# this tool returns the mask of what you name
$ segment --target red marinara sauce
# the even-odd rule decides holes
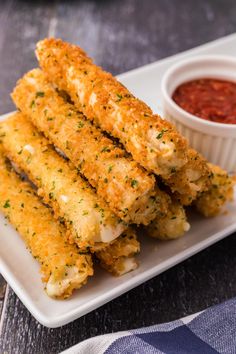
[[[202,78],[181,84],[174,92],[172,98],[178,105],[186,111],[202,119],[219,123],[232,124],[236,124],[236,83],[228,81],[208,78]]]

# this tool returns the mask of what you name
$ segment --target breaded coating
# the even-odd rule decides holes
[[[208,163],[211,170],[213,178],[212,180],[212,184],[208,191],[202,193],[200,197],[194,202],[194,204],[197,210],[206,217],[212,217],[217,215],[221,212],[224,205],[228,202],[233,200],[233,196],[234,192],[233,188],[235,183],[232,177],[229,176],[226,171],[225,171],[218,166]]]
[[[36,55],[43,70],[47,73],[49,80],[61,90],[67,91],[77,108],[82,111],[87,118],[120,141],[137,162],[149,171],[158,175],[171,187],[172,191],[181,190],[181,196],[185,201],[189,195],[192,201],[196,196],[196,185],[200,192],[204,190],[209,178],[200,172],[207,169],[205,160],[199,158],[199,170],[192,169],[191,154],[186,139],[179,134],[174,126],[157,115],[153,115],[151,109],[143,102],[136,98],[120,83],[110,74],[95,65],[82,49],[58,39],[51,38],[40,41],[37,45]],[[198,173],[200,181],[196,180],[192,183],[192,176],[196,177]],[[181,175],[178,179],[179,170]]]
[[[182,236],[190,229],[190,225],[187,221],[186,213],[182,205],[177,202],[173,202],[168,209],[168,214],[158,218],[145,228],[149,236],[162,240],[176,239]]]
[[[48,295],[54,297],[65,298],[69,297],[74,289],[78,289],[87,282],[88,277],[93,275],[93,270],[91,256],[87,254],[82,254],[76,246],[68,243],[65,239],[66,230],[64,226],[55,220],[49,208],[40,201],[32,187],[28,183],[24,182],[12,171],[10,166],[4,158],[0,148],[0,209],[21,235],[32,255],[41,265],[42,280],[45,284],[45,289]]]
[[[188,152],[189,161],[176,173],[172,174],[166,183],[171,189],[175,197],[181,204],[186,206],[191,204],[202,192],[207,190],[211,186],[212,180],[212,174],[208,165],[206,161],[197,151],[193,149],[189,149]]]
[[[106,249],[96,253],[96,256],[99,260],[102,267],[113,274],[113,275],[118,276],[125,274],[137,268],[138,264],[135,258],[135,255],[140,252],[140,244],[138,240],[135,232],[133,229],[129,228],[118,238],[109,246]]]
[[[44,73],[40,69],[35,69],[26,74],[18,83],[12,95],[14,101],[16,105],[33,123],[36,127],[48,137],[50,141],[62,151],[88,180],[92,186],[96,188],[98,195],[106,201],[113,212],[123,220],[128,223],[144,224],[146,225],[156,217],[160,212],[166,211],[169,199],[166,195],[155,186],[155,178],[139,167],[137,163],[127,156],[126,152],[116,145],[112,140],[108,138],[79,112],[73,105],[67,102],[59,95],[48,81]]]
[[[46,39],[37,43],[37,49],[36,54],[39,61],[40,65],[47,74],[52,82],[56,84],[59,88],[66,91],[71,97],[77,108],[83,112],[88,119],[93,121],[104,130],[120,140],[128,152],[132,154],[133,158],[148,170],[152,171],[162,176],[169,176],[170,172],[174,167],[177,170],[187,162],[186,151],[187,144],[185,139],[181,137],[169,122],[163,120],[157,115],[153,115],[151,109],[144,103],[136,98],[120,83],[109,73],[103,71],[100,67],[96,66],[81,48],[56,39]]]
[[[0,133],[4,149],[8,158],[27,174],[30,179],[38,188],[38,193],[44,200],[48,204],[54,209],[55,216],[62,219],[65,223],[69,231],[68,236],[71,242],[75,242],[79,247],[84,248],[91,247],[95,249],[106,246],[104,243],[109,243],[120,235],[126,227],[108,208],[104,201],[99,198],[89,184],[81,178],[77,171],[73,168],[61,157],[56,153],[45,138],[39,133],[22,113],[17,113],[6,120],[0,123]]]

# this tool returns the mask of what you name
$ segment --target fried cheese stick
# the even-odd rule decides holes
[[[186,213],[183,207],[180,203],[173,201],[168,210],[168,214],[163,216],[156,219],[145,228],[149,236],[162,240],[176,239],[182,236],[190,229],[190,225],[187,221]]]
[[[103,247],[120,235],[126,227],[108,208],[104,201],[98,198],[94,191],[87,182],[82,179],[74,168],[71,168],[67,162],[55,152],[48,142],[33,126],[22,113],[17,113],[12,116],[0,124],[0,133],[4,149],[9,159],[28,175],[30,179],[38,188],[38,193],[54,210],[56,217],[63,219],[69,231],[68,236],[71,242],[75,242],[79,247],[84,248],[91,247],[95,250],[99,247]]]
[[[22,181],[11,169],[10,164],[7,164],[6,160],[3,156],[0,147],[0,210],[13,225],[22,237],[33,256],[41,265],[42,280],[46,284],[45,289],[48,295],[54,297],[65,298],[69,297],[74,289],[78,289],[87,282],[87,278],[93,275],[93,270],[91,256],[87,254],[82,254],[76,246],[68,243],[65,239],[66,230],[64,226],[53,218],[49,208],[42,203],[37,196],[33,188],[27,183]]]
[[[137,238],[136,234],[133,229],[129,228],[121,234],[119,237],[105,247],[101,247],[101,251],[95,251],[96,258],[100,260],[100,265],[106,270],[116,276],[120,276],[134,270],[138,267],[138,263],[134,256],[140,251],[140,244]],[[12,167],[18,175],[22,176],[22,172],[18,168],[16,172],[15,166]],[[50,282],[49,290],[52,292],[55,287],[52,287]],[[64,227],[64,234],[66,234],[66,230]]]
[[[56,39],[46,39],[37,43],[37,49],[36,54],[39,60],[40,65],[54,83],[61,89],[65,90],[71,97],[76,106],[83,112],[88,119],[92,120],[103,129],[119,139],[127,149],[139,163],[149,170],[153,171],[161,175],[169,175],[170,169],[174,168],[178,169],[186,163],[186,142],[172,127],[168,122],[164,121],[158,116],[153,117],[151,109],[142,102],[136,98],[110,74],[105,72],[100,68],[96,66],[83,50],[77,47]]]
[[[211,187],[212,183],[212,174],[210,169],[206,161],[196,150],[192,149],[188,149],[188,154],[189,160],[187,164],[176,173],[172,175],[168,178],[166,182],[169,187],[174,194],[175,198],[179,201],[179,203],[186,206],[191,204],[202,192],[207,191]]]
[[[212,172],[213,177],[212,184],[208,191],[202,193],[200,197],[194,202],[197,210],[206,217],[212,217],[218,215],[222,211],[222,207],[228,202],[233,200],[233,193],[234,193],[233,189],[234,183],[233,179],[227,173],[227,172],[222,169],[218,166],[208,163],[209,166]]]
[[[100,265],[106,270],[116,276],[120,276],[129,272],[137,268],[138,264],[137,259],[136,261],[135,256],[140,250],[140,244],[135,233],[134,229],[129,228],[121,234],[119,237],[105,247],[100,251],[95,252],[96,257],[100,260]],[[13,168],[16,172],[19,179],[19,173],[21,177],[23,172],[18,169],[16,170],[13,165]],[[55,290],[50,281],[48,288],[52,293]],[[65,226],[63,226],[64,236],[66,233]],[[30,186],[30,187],[34,192],[35,196],[36,194],[35,190]],[[9,160],[9,165],[11,168],[12,164]],[[25,185],[29,185],[31,183],[28,179],[28,183]],[[49,206],[47,209],[53,210]],[[59,225],[63,225],[60,222]],[[28,193],[30,192],[28,189]]]
[[[199,158],[199,167],[196,172],[197,166],[192,164],[187,141],[177,131],[174,126],[157,115],[153,115],[151,109],[143,102],[134,97],[129,91],[110,74],[105,72],[99,67],[95,65],[82,49],[58,39],[51,38],[40,41],[37,45],[36,55],[42,68],[47,74],[49,78],[60,90],[64,90],[69,94],[77,108],[83,112],[85,116],[110,134],[119,139],[126,149],[136,161],[149,171],[161,176],[174,192],[179,189],[184,200],[191,198],[190,203],[196,198],[198,193],[207,188],[209,171],[205,171],[207,167],[205,160]],[[178,178],[178,171],[181,171],[181,179]],[[194,178],[200,174],[199,180]]]
[[[51,142],[63,152],[88,180],[92,186],[96,188],[98,195],[108,202],[110,209],[123,220],[128,223],[147,224],[156,217],[156,215],[167,210],[167,206],[169,201],[169,197],[155,186],[155,178],[142,169],[138,164],[126,156],[126,152],[117,146],[79,112],[75,108],[72,104],[68,103],[59,95],[48,81],[44,73],[39,69],[34,69],[25,75],[18,83],[12,94],[13,99],[16,105],[33,123],[36,127],[48,137]]]
[[[118,238],[109,246],[105,249],[96,253],[96,256],[99,260],[102,267],[109,272],[116,276],[120,276],[134,270],[138,267],[138,263],[136,259],[135,260],[135,255],[140,252],[140,244],[137,239],[135,231],[133,229],[129,228]]]

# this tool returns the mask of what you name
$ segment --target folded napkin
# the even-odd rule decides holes
[[[127,331],[98,336],[84,341],[73,347],[63,352],[63,354],[155,354],[214,354],[218,353],[225,354],[236,354],[236,299],[232,299],[220,305],[212,307],[202,312],[173,322]]]

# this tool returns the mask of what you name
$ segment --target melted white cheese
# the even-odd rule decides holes
[[[55,149],[59,155],[66,159],[67,159],[67,157],[62,150],[61,150],[57,147],[55,145]]]
[[[163,139],[157,139],[157,136],[162,133],[158,131],[153,129],[149,129],[148,134],[149,141],[152,148],[152,149],[157,150],[160,152],[161,152],[162,156],[169,157],[173,155],[175,148],[175,146],[173,142],[163,142]]]
[[[35,85],[36,83],[36,79],[32,77],[27,76],[26,75],[25,80],[31,84]]]
[[[115,118],[114,127],[115,128],[119,130],[119,124],[124,122],[123,121],[122,113],[121,113],[119,105],[118,105],[111,100],[109,100],[108,103],[113,108],[113,112],[111,113],[112,117],[114,117]]]
[[[115,227],[105,226],[101,225],[100,230],[100,235],[95,239],[93,240],[96,242],[102,242],[109,243],[114,240],[121,235],[121,233],[125,230],[125,226],[121,223],[119,225],[118,223]]]
[[[138,265],[134,257],[129,257],[131,258],[124,258],[123,263],[123,270],[119,272],[119,275],[123,275],[127,273],[136,269]]]
[[[94,106],[94,105],[97,101],[97,97],[95,93],[91,92],[93,93],[90,95],[89,101],[89,105]]]
[[[82,283],[86,278],[86,273],[79,273],[79,269],[77,267],[73,266],[74,267],[66,267],[65,270],[65,274],[64,278],[59,281],[54,281],[52,274],[50,277],[46,287],[46,291],[49,296],[54,297],[58,297],[63,295],[68,287],[72,284],[71,283],[78,285]]]
[[[193,182],[198,180],[201,176],[201,172],[200,170],[188,169],[186,171],[186,175],[191,183],[192,182]]]
[[[31,154],[34,154],[35,150],[35,149],[29,144],[26,145],[22,148],[27,151]]]
[[[64,202],[67,203],[69,200],[68,196],[64,195],[60,195],[60,199]]]
[[[73,85],[76,90],[78,96],[80,100],[80,103],[84,104],[84,93],[85,95],[84,85],[78,78],[75,74],[74,72],[74,68],[72,67],[71,66],[68,70],[68,79]]]
[[[183,228],[185,232],[189,231],[190,229],[190,224],[187,222],[185,222]]]

